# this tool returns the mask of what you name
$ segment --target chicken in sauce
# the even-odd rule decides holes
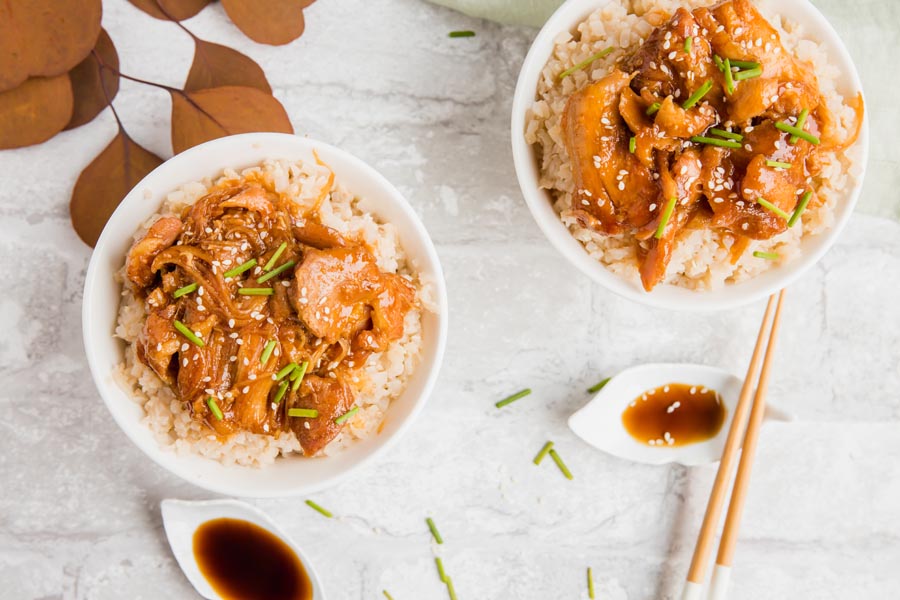
[[[678,11],[632,54],[619,61],[609,74],[579,89],[568,98],[563,118],[564,142],[572,164],[575,189],[571,214],[582,226],[604,234],[631,233],[639,243],[640,277],[647,292],[666,278],[666,269],[680,233],[691,228],[712,228],[732,235],[732,260],[736,262],[751,240],[770,239],[795,224],[808,202],[816,206],[815,179],[822,169],[821,155],[851,145],[857,135],[838,140],[834,118],[820,92],[812,66],[798,61],[782,46],[779,35],[748,0],[728,0],[712,7]],[[862,121],[862,100],[856,98],[857,134]]]

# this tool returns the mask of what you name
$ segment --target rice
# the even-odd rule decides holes
[[[647,39],[654,28],[666,22],[679,6],[689,9],[714,4],[711,0],[613,0],[592,13],[571,32],[562,32],[557,36],[552,54],[540,75],[535,101],[526,116],[525,141],[534,146],[540,163],[540,186],[550,191],[555,211],[572,234],[594,259],[624,278],[640,286],[638,242],[631,233],[605,235],[581,226],[574,218],[564,215],[572,206],[575,189],[571,166],[564,143],[561,122],[568,96],[588,83],[605,77],[620,59],[630,54]],[[778,252],[782,263],[800,256],[802,239],[822,233],[833,225],[836,204],[858,176],[858,169],[854,167],[855,148],[843,153],[822,153],[823,169],[813,182],[820,203],[805,210],[799,223],[781,234],[766,240],[753,240],[736,263],[731,263],[729,250],[736,240],[730,233],[708,229],[685,229],[680,233],[663,282],[691,289],[710,290],[754,277],[780,263],[753,256],[753,251]],[[762,14],[779,32],[783,46],[798,59],[813,64],[823,97],[837,119],[837,135],[847,135],[847,124],[854,122],[854,112],[835,87],[840,71],[829,62],[825,47],[807,37],[801,25],[788,22],[757,3]],[[559,73],[611,46],[614,52],[559,81]]]
[[[413,309],[406,315],[403,336],[383,352],[370,355],[366,362],[348,382],[354,392],[359,410],[347,423],[340,435],[323,450],[326,455],[334,454],[351,443],[377,432],[390,403],[402,393],[418,362],[422,343],[421,310],[436,311],[430,282],[422,281],[404,252],[395,227],[382,221],[361,207],[362,199],[351,194],[337,181],[318,209],[321,222],[350,238],[365,242],[373,253],[380,269],[406,277],[416,289],[421,309]],[[205,424],[194,419],[169,387],[152,370],[136,358],[135,344],[147,315],[144,302],[135,296],[125,278],[124,266],[118,275],[123,287],[115,335],[126,342],[125,359],[115,374],[116,380],[144,410],[143,423],[150,429],[161,446],[181,454],[196,454],[228,464],[259,466],[270,464],[279,456],[303,451],[293,432],[268,435],[241,432],[220,439]],[[254,174],[262,176],[264,182],[303,207],[312,207],[330,176],[329,167],[313,163],[269,160],[240,173],[228,169],[217,179],[189,183],[168,194],[159,213],[147,220],[135,235],[135,240],[143,237],[150,225],[162,216],[176,214],[202,197],[215,185]]]

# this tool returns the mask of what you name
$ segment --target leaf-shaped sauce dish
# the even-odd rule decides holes
[[[256,598],[270,600],[326,600],[322,584],[308,558],[292,540],[263,512],[251,505],[235,500],[186,501],[166,499],[161,502],[161,512],[168,541],[179,566],[198,593],[207,600],[252,600]]]
[[[649,464],[679,463],[688,466],[712,463],[719,460],[744,380],[728,372],[714,367],[690,364],[660,363],[632,367],[617,374],[583,407],[570,416],[568,424],[572,431],[590,445],[609,454],[632,461]],[[767,406],[766,420],[791,421],[792,417],[775,407]],[[682,428],[682,439],[667,429]],[[682,390],[680,400],[671,395]],[[687,441],[692,435],[697,441]]]

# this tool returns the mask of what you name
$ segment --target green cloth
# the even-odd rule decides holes
[[[564,0],[430,0],[434,3],[458,10],[470,16],[497,21],[502,23],[538,27],[542,25],[558,6],[562,4]]]

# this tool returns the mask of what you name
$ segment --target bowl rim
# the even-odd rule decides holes
[[[841,195],[842,202],[835,207],[833,224],[810,241],[817,246],[810,251],[806,248],[786,264],[777,266],[747,280],[715,290],[690,290],[670,285],[660,286],[648,293],[639,286],[612,271],[592,257],[562,222],[552,205],[549,192],[539,186],[540,170],[533,147],[525,141],[526,114],[536,98],[536,90],[540,75],[552,52],[556,36],[565,31],[571,31],[589,14],[614,0],[566,0],[550,17],[534,39],[520,69],[514,94],[510,118],[513,161],[519,186],[534,220],[553,247],[584,274],[618,296],[652,307],[672,310],[697,312],[732,309],[752,303],[787,287],[814,266],[835,243],[849,220],[861,193],[869,156],[869,124],[868,109],[864,113],[859,135],[852,148],[858,148],[859,155],[853,166],[859,173]],[[806,0],[780,0],[781,4],[794,5],[808,17],[809,21],[823,36],[819,43],[824,46],[832,63],[849,66],[844,75],[851,86],[865,98],[862,84],[852,57],[836,31],[813,3]],[[752,0],[755,5],[768,4],[773,0]]]
[[[267,132],[255,132],[222,137],[200,144],[169,158],[148,174],[129,191],[108,220],[92,252],[85,278],[82,303],[82,340],[92,379],[107,409],[124,435],[157,465],[185,481],[208,491],[230,496],[248,498],[280,498],[310,494],[337,484],[390,449],[405,434],[420,415],[433,392],[442,365],[447,343],[449,314],[446,284],[441,264],[433,242],[424,225],[407,199],[389,180],[362,159],[333,145],[305,136]],[[373,181],[407,217],[424,250],[425,263],[420,265],[420,271],[428,270],[433,277],[437,328],[433,361],[417,363],[416,369],[426,369],[425,378],[420,393],[394,431],[383,437],[366,453],[350,464],[312,483],[301,482],[287,490],[245,490],[236,482],[224,482],[204,478],[200,480],[179,453],[162,447],[152,436],[149,441],[137,438],[139,430],[146,427],[142,421],[132,422],[123,410],[119,410],[111,386],[116,386],[115,381],[106,381],[107,370],[94,346],[94,341],[105,325],[94,320],[90,307],[102,286],[98,278],[102,260],[113,251],[107,251],[114,226],[119,226],[128,206],[143,200],[144,189],[150,186],[163,188],[162,196],[188,182],[160,185],[153,183],[158,180],[165,182],[173,178],[170,173],[185,163],[196,161],[211,149],[238,147],[249,144],[255,149],[270,144],[294,145],[297,152],[314,151],[337,155],[354,169]],[[274,465],[255,467],[220,465],[226,469],[265,469]],[[192,454],[188,458],[218,463],[215,459]],[[229,165],[217,167],[215,178]],[[128,231],[136,230],[142,220]],[[194,179],[203,179],[203,174]],[[132,396],[119,388],[127,396]]]

